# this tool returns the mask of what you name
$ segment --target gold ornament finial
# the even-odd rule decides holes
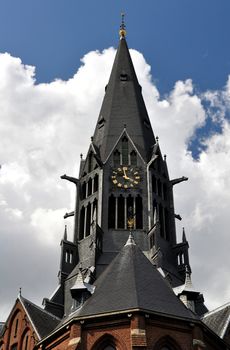
[[[125,37],[126,35],[126,29],[125,29],[126,27],[124,22],[124,18],[125,14],[123,13],[121,13],[121,23],[119,32],[120,38],[121,39]]]

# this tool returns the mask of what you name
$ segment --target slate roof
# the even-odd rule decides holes
[[[0,322],[0,335],[1,337],[4,327],[5,323],[4,322]]]
[[[210,329],[216,333],[219,337],[224,338],[224,336],[230,321],[230,303],[228,303],[216,309],[205,314],[202,320]]]
[[[95,283],[95,292],[85,303],[81,308],[70,316],[75,317],[97,315],[135,309],[147,311],[181,318],[192,319],[196,319],[196,316],[188,309],[184,305],[175,295],[171,288],[157,270],[134,242],[129,239],[125,246],[105,270],[98,278]]]
[[[30,301],[19,295],[19,299],[24,307],[26,312],[28,315],[40,338],[42,338],[49,334],[60,322],[60,319],[41,308]]]
[[[126,129],[129,135],[132,135],[132,140],[145,161],[149,161],[151,154],[151,147],[155,144],[155,140],[141,91],[127,45],[126,40],[123,36],[120,41],[107,88],[99,116],[93,139],[93,143],[99,150],[101,159],[104,163],[112,150],[119,137],[124,129],[124,125],[126,125]]]

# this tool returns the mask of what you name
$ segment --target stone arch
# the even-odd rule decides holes
[[[28,350],[30,347],[31,335],[31,331],[29,327],[26,327],[22,334],[19,345],[19,349],[26,350]]]
[[[111,350],[114,348],[114,350],[127,350],[127,348],[124,342],[116,337],[115,337],[108,333],[106,333],[98,339],[92,347],[91,350],[107,350],[108,347],[108,350],[109,350],[109,345],[111,348]]]
[[[10,337],[13,335],[14,338],[16,338],[18,334],[18,329],[20,322],[21,310],[17,308],[14,312],[10,320],[9,325],[8,346],[10,342]]]
[[[159,339],[153,348],[153,350],[181,350],[181,348],[177,343],[172,337],[167,335]]]

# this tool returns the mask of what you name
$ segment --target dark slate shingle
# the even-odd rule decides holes
[[[182,318],[197,318],[189,309],[187,309],[184,305],[175,295],[171,288],[152,264],[135,244],[124,245],[121,251],[112,262],[100,276],[95,283],[96,288],[94,293],[85,303],[82,308],[77,311],[73,316],[84,316],[97,315],[105,313],[116,312],[134,309],[139,309]]]
[[[47,335],[60,323],[60,319],[41,308],[36,305],[30,301],[21,296],[20,295],[20,299],[24,306],[40,337],[41,338],[45,337]]]

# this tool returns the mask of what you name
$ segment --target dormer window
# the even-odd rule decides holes
[[[121,161],[120,163],[120,152],[118,150],[114,150],[116,151],[113,153],[113,162],[115,167],[120,165]]]
[[[124,165],[128,165],[129,161],[128,163],[128,139],[125,135],[122,139],[122,164]]]
[[[128,75],[125,73],[121,73],[120,76],[120,81],[127,81],[128,79]]]
[[[99,129],[103,127],[105,123],[105,121],[104,117],[101,116],[100,120],[98,122],[98,127]]]

